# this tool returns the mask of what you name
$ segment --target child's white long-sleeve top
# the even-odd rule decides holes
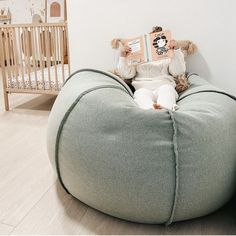
[[[126,79],[130,79],[134,78],[132,84],[135,88],[137,90],[141,88],[145,88],[147,89],[154,90],[165,84],[169,84],[175,87],[176,85],[173,77],[180,75],[186,72],[186,67],[183,53],[182,53],[181,49],[176,49],[178,50],[174,50],[174,54],[173,58],[144,63],[136,65],[128,65],[125,57],[120,57],[119,62],[117,68],[117,72],[121,77]]]

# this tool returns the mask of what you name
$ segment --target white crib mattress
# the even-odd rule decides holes
[[[63,75],[62,71],[64,71],[64,80],[68,79],[69,74],[69,70],[68,65],[64,65],[63,68],[61,64],[59,64],[55,67],[56,66],[51,66],[49,70],[47,69],[49,68],[44,68],[42,72],[42,70],[37,70],[36,72],[37,76],[36,78],[35,71],[31,67],[30,80],[28,74],[24,74],[23,79],[21,73],[22,72],[19,72],[18,81],[15,77],[12,79],[8,79],[8,88],[27,89],[49,90],[60,90],[63,85],[64,81],[63,80]],[[55,69],[57,69],[57,76],[58,84],[56,81],[56,73]],[[50,69],[50,81],[49,78],[49,71]]]

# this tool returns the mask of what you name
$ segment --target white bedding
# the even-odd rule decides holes
[[[64,81],[63,80],[63,75],[62,70],[64,70],[64,80],[68,79],[69,73],[68,65],[64,65],[64,69],[61,64],[60,64],[56,66],[57,69],[58,85],[57,87],[56,79],[56,75],[55,66],[51,66],[50,69],[50,79],[51,81],[49,83],[49,75],[48,68],[44,68],[42,73],[42,70],[40,70],[36,71],[37,75],[37,79],[36,80],[35,72],[33,68],[31,68],[30,79],[30,81],[27,73],[25,73],[22,79],[21,71],[19,71],[18,81],[18,83],[16,78],[11,79],[8,79],[8,88],[32,89],[47,90],[60,90],[63,85]],[[43,73],[44,76],[44,80],[42,75]]]

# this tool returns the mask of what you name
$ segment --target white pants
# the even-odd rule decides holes
[[[134,95],[134,99],[140,108],[147,109],[154,109],[153,107],[153,103],[157,103],[157,104],[161,105],[161,107],[172,110],[176,110],[177,109],[176,100],[178,99],[178,95],[174,87],[168,84],[169,85],[163,85],[158,88],[155,90],[150,90],[145,88],[141,88],[135,91]]]

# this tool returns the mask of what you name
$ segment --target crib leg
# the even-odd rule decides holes
[[[9,111],[9,101],[8,94],[9,96],[8,92],[4,91],[4,96],[5,110],[8,111]]]

